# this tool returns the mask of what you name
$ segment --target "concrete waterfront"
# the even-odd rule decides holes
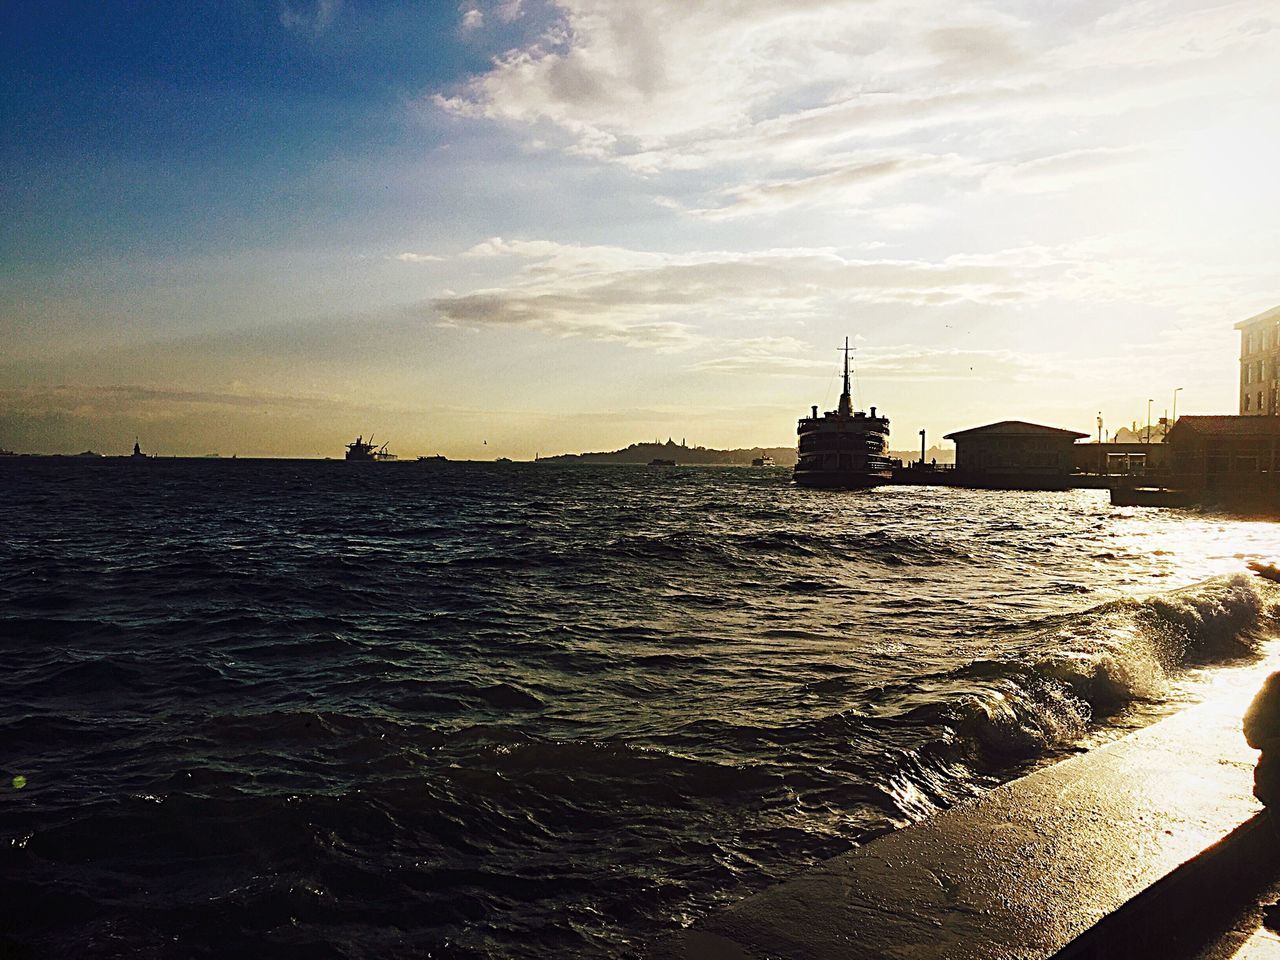
[[[1226,671],[1209,700],[1122,739],[1058,763],[827,862],[798,877],[743,900],[653,948],[654,960],[858,960],[862,958],[1062,958],[1192,955],[1273,878],[1280,863],[1277,831],[1252,794],[1255,752],[1246,746],[1240,728],[1242,712],[1273,663]]]

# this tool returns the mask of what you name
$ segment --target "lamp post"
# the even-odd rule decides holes
[[[925,449],[926,437],[926,431],[922,429],[918,432],[921,439],[921,454],[920,463],[922,470],[925,463],[926,447]]]
[[[1177,395],[1184,387],[1179,387],[1174,389],[1173,396],[1172,417],[1169,426],[1171,427],[1176,424],[1177,416],[1176,409],[1177,411]]]
[[[1146,443],[1150,445],[1151,439],[1151,407],[1154,400],[1150,399],[1148,401]]]
[[[1105,473],[1106,457],[1106,452],[1103,446],[1103,422],[1102,412],[1098,410],[1097,419],[1099,457],[1098,458],[1098,474],[1101,475]]]

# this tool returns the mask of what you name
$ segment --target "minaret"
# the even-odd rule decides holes
[[[846,337],[844,348],[843,390],[839,400],[837,411],[839,416],[847,417],[852,416],[852,406],[850,384],[848,337]]]

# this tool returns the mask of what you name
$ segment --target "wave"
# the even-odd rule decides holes
[[[972,790],[974,784],[1016,765],[1077,744],[1095,723],[1138,703],[1166,701],[1178,676],[1190,668],[1256,656],[1262,643],[1280,627],[1280,589],[1256,578],[1239,575],[1215,579],[1160,595],[1111,601],[1069,616],[1051,618],[1022,637],[1004,658],[975,660],[959,668],[919,680],[900,693],[905,709],[890,718],[894,724],[928,730],[925,744],[894,757],[887,788],[903,816],[911,820]]]

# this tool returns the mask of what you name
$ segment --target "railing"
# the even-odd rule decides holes
[[[899,467],[903,469],[926,472],[937,472],[952,471],[956,469],[956,464],[938,463],[923,463],[919,461],[912,461],[905,463],[899,462]]]

